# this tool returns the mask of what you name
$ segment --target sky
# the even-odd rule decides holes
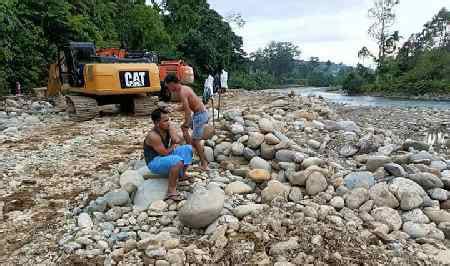
[[[357,54],[361,47],[367,46],[372,52],[376,52],[376,43],[366,34],[371,21],[368,17],[368,9],[372,6],[373,0],[280,0],[276,1],[270,0],[208,0],[210,6],[224,16],[234,13],[240,13],[246,22],[243,28],[233,27],[236,33],[243,37],[245,51],[249,53],[265,46],[271,41],[289,41],[298,46],[302,52],[300,58],[308,59],[312,56],[318,56],[322,62],[328,60],[355,66],[358,62]],[[403,41],[413,33],[421,31],[423,25],[428,21],[443,7],[450,9],[450,0],[401,0],[396,9],[397,21],[393,29],[400,31],[400,35],[404,37]]]

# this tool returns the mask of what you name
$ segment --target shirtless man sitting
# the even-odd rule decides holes
[[[176,76],[171,74],[165,78],[165,83],[170,92],[176,93],[182,104],[182,109],[184,112],[184,122],[181,126],[186,142],[193,145],[201,161],[201,168],[205,170],[208,168],[208,162],[204,153],[204,148],[202,142],[201,143],[206,123],[207,125],[209,119],[207,110],[202,101],[193,91],[190,87],[181,84],[179,80]],[[192,138],[189,134],[189,128],[193,128]]]
[[[168,112],[166,110],[158,108],[152,112],[151,117],[153,121],[154,125],[153,129],[149,132],[144,141],[144,155],[145,161],[150,171],[161,176],[168,176],[169,182],[168,181],[167,199],[178,201],[184,198],[177,192],[176,188],[178,180],[186,180],[186,169],[192,162],[192,145],[178,145],[180,141],[175,129],[170,123]]]

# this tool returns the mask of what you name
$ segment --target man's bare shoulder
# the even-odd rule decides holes
[[[183,90],[182,88],[183,93],[185,93],[187,95],[192,95],[194,93],[192,88],[188,86],[184,85],[182,85]]]
[[[152,130],[153,131],[149,132],[146,138],[146,140],[147,144],[151,145],[156,143],[161,142],[161,138],[157,133]]]

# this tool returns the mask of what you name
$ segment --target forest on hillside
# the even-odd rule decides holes
[[[156,51],[160,58],[171,59],[181,58],[194,67],[198,87],[200,87],[207,74],[225,67],[230,73],[230,86],[251,89],[269,88],[280,84],[297,83],[320,86],[328,86],[337,83],[337,74],[344,74],[348,67],[330,62],[319,62],[318,58],[312,58],[308,61],[301,61],[297,59],[301,52],[300,48],[288,42],[271,42],[267,46],[252,54],[247,54],[242,50],[243,42],[242,38],[234,33],[230,24],[242,25],[245,21],[239,16],[224,18],[209,6],[206,0],[177,0],[153,1],[149,4],[144,0],[43,0],[39,1],[29,0],[2,0],[0,6],[0,94],[7,94],[13,91],[17,80],[21,83],[23,90],[28,92],[32,88],[46,85],[49,65],[55,62],[58,50],[70,41],[87,41],[94,42],[98,48],[107,47],[121,47],[129,50]]]
[[[409,95],[421,96],[425,94],[432,95],[450,95],[450,11],[443,8],[429,21],[425,23],[422,30],[404,39],[399,31],[393,30],[395,23],[395,8],[399,0],[374,0],[375,6],[369,10],[369,15],[374,21],[368,31],[370,36],[375,40],[378,46],[377,53],[371,51],[366,47],[362,47],[357,56],[363,61],[372,61],[376,63],[376,69],[369,68],[362,64],[358,64],[356,68],[348,74],[343,83],[344,89],[351,94],[374,94],[387,96],[392,95],[398,96]]]
[[[24,92],[30,92],[32,88],[46,86],[49,65],[57,60],[57,51],[70,41],[85,41],[94,42],[97,48],[112,47],[143,51],[155,51],[161,59],[183,59],[194,68],[196,79],[195,87],[201,89],[204,80],[208,74],[225,68],[230,74],[229,86],[237,88],[254,89],[273,88],[283,84],[311,86],[342,86],[350,93],[414,94],[450,92],[450,45],[449,30],[450,12],[443,9],[425,25],[422,31],[411,36],[402,44],[401,32],[391,30],[395,19],[394,7],[399,2],[395,0],[374,0],[375,6],[369,12],[375,22],[368,32],[378,44],[379,51],[373,53],[364,46],[358,54],[362,61],[371,60],[376,63],[376,70],[361,64],[354,68],[338,63],[323,61],[316,57],[300,60],[301,48],[290,42],[272,42],[248,55],[243,49],[243,39],[233,31],[233,26],[242,27],[246,20],[237,14],[225,18],[210,7],[206,0],[169,0],[157,1],[133,0],[2,0],[0,4],[0,96],[13,92],[16,82],[20,82]]]

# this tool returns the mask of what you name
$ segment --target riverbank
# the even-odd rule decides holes
[[[434,94],[414,95],[389,94],[381,93],[366,93],[362,94],[358,94],[359,96],[363,96],[382,97],[391,99],[410,100],[417,100],[436,101],[450,101],[450,94],[444,94],[446,95],[438,94]]]
[[[391,107],[396,108],[427,108],[446,109],[450,109],[450,101],[441,101],[425,100],[413,99],[415,100],[385,97],[363,96],[355,96],[347,95],[337,88],[332,89],[324,87],[320,88],[314,87],[302,87],[300,88],[295,88],[276,90],[266,90],[264,91],[280,95],[287,95],[293,92],[297,95],[304,96],[319,96],[334,104],[342,105],[366,107],[378,107],[387,108]]]
[[[345,96],[366,96],[382,98],[397,100],[413,100],[436,101],[450,101],[450,94],[432,94],[416,95],[398,94],[394,94],[375,92],[370,93],[370,92],[355,94],[349,94],[344,90],[338,87],[321,87],[319,88],[325,90],[323,91],[339,94]],[[312,87],[297,85],[280,85],[268,90],[285,90],[289,91],[293,89],[295,90],[311,88]]]
[[[64,114],[49,109],[44,113],[30,113],[32,119],[16,110],[14,116],[0,113],[0,124],[6,127],[0,139],[0,161],[4,172],[0,184],[0,264],[119,264],[153,265],[186,264],[273,264],[277,265],[332,264],[436,265],[438,260],[442,263],[449,263],[446,237],[450,237],[449,221],[450,159],[447,150],[436,152],[423,142],[427,121],[441,121],[450,115],[448,110],[421,110],[350,107],[330,104],[318,97],[291,97],[266,93],[229,90],[222,98],[221,119],[216,120],[216,136],[205,143],[211,170],[203,173],[195,166],[188,170],[192,180],[179,183],[179,189],[188,199],[180,203],[160,199],[144,205],[144,211],[136,206],[146,199],[137,195],[152,189],[141,185],[151,183],[163,192],[166,187],[154,182],[142,162],[142,140],[149,127],[149,118],[132,117],[119,114],[110,114],[80,123],[70,122]],[[172,120],[178,125],[183,114],[175,113]]]
[[[381,97],[389,99],[400,100],[415,100],[438,101],[450,101],[450,94],[430,94],[418,95],[396,94],[392,94],[385,92],[386,93],[374,92],[371,93],[369,92],[358,94],[353,94],[349,95],[345,90],[335,87],[329,87],[331,88],[327,88],[326,87],[327,91],[341,94],[342,95],[357,96],[362,96]]]

